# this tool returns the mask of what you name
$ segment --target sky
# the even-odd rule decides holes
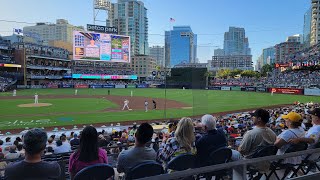
[[[198,35],[198,57],[201,63],[211,59],[214,54],[214,49],[219,47],[223,49],[223,38],[224,32],[228,31],[229,26],[243,27],[246,31],[253,57],[254,63],[262,53],[262,49],[269,47],[281,42],[285,41],[287,36],[303,33],[304,13],[311,7],[311,0],[142,0],[148,10],[149,26],[149,46],[160,45],[164,46],[164,31],[169,30],[172,26],[187,25],[191,26],[194,33]],[[37,22],[48,22],[55,23],[55,19],[67,19],[70,24],[87,26],[86,24],[93,24],[93,19],[92,0],[8,0],[0,0],[0,35],[11,35],[13,28],[21,28]],[[176,22],[170,23],[169,18],[174,18]],[[103,13],[98,16],[99,19],[103,19]],[[19,23],[15,22],[26,22],[31,24]],[[14,22],[4,22],[6,21],[16,21]]]

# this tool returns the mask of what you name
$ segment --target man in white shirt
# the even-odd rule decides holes
[[[34,100],[34,104],[38,104],[38,95],[39,94],[35,93]]]
[[[69,144],[68,146],[65,142],[64,144],[61,140],[58,140],[56,143],[56,147],[52,150],[54,150],[54,154],[64,153],[72,151],[71,150],[71,148]]]
[[[129,101],[126,99],[125,98],[123,109],[122,109],[123,111],[126,107],[129,111],[130,110],[129,105],[128,107]]]

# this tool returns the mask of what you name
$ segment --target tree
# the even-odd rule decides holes
[[[230,77],[231,73],[231,70],[229,69],[222,69],[218,71],[216,75],[218,78],[226,78]]]
[[[259,73],[255,71],[249,70],[244,70],[246,71],[242,71],[241,76],[244,77],[254,77],[259,78],[260,77],[260,73]]]
[[[241,74],[243,70],[237,69],[233,70],[232,69],[230,76],[233,78],[238,75],[242,75]]]
[[[261,71],[261,75],[264,77],[266,77],[268,73],[268,72],[272,72],[274,66],[268,65],[270,64],[266,64],[262,66]]]

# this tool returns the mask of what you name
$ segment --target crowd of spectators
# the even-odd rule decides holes
[[[40,84],[43,85],[62,85],[97,85],[124,85],[133,84],[137,84],[137,82],[135,81],[130,80],[126,81],[119,80],[115,81],[97,80],[53,80],[45,83]]]
[[[5,90],[5,89],[13,80],[14,79],[3,77],[0,76],[0,90],[1,92]]]
[[[287,87],[296,88],[307,88],[311,86],[319,86],[320,82],[320,70],[314,71],[300,70],[302,71],[287,71],[279,73],[271,74],[267,77],[255,78],[242,77],[238,78],[233,78],[223,79],[217,78],[211,81],[212,85],[220,84],[223,85],[240,85],[255,86],[276,87],[282,87],[289,88]]]
[[[130,70],[131,69],[126,70],[126,69],[123,70],[119,69],[121,70],[113,69],[74,69],[73,68],[72,73],[77,74],[96,74],[113,75],[134,75],[134,71]]]
[[[143,123],[139,126],[127,127],[120,131],[107,132],[103,130],[99,132],[91,125],[78,132],[64,133],[59,136],[52,135],[48,138],[46,133],[39,129],[30,130],[21,137],[17,136],[16,138],[8,137],[0,141],[1,158],[0,169],[5,169],[5,173],[8,179],[16,179],[20,177],[39,178],[47,177],[54,178],[59,177],[60,169],[57,163],[41,161],[44,152],[47,156],[54,154],[72,153],[68,160],[68,170],[72,179],[82,168],[99,163],[107,163],[113,166],[121,176],[126,174],[136,165],[147,160],[159,162],[166,166],[168,162],[178,155],[189,153],[195,155],[197,160],[197,168],[208,165],[208,157],[210,153],[220,148],[225,147],[232,149],[232,161],[252,158],[254,153],[262,147],[272,145],[278,148],[278,155],[284,154],[291,144],[308,143],[310,148],[315,148],[315,144],[319,143],[320,131],[320,113],[319,104],[311,102],[304,104],[297,102],[293,105],[265,110],[260,108],[253,112],[246,112],[229,114],[222,116],[205,115],[200,119],[183,118],[177,122],[171,121],[164,123],[158,123],[167,127],[163,129],[154,129],[149,123]],[[286,158],[283,163],[299,164],[303,157]],[[268,171],[270,163],[257,165],[258,170],[264,172]],[[233,168],[233,178],[240,179],[238,175],[243,169]],[[117,160],[112,160],[111,154],[118,154]],[[10,162],[18,158],[24,158],[24,161]],[[39,172],[34,174],[34,166]]]

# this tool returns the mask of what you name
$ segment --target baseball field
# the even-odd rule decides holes
[[[69,127],[96,124],[107,125],[121,123],[135,122],[139,120],[156,120],[165,119],[165,120],[187,116],[195,116],[207,113],[222,113],[239,112],[260,107],[269,107],[281,105],[291,104],[295,101],[306,102],[320,102],[320,97],[312,96],[287,95],[275,94],[272,96],[268,93],[264,93],[233,91],[192,90],[172,89],[150,89],[110,89],[110,96],[107,89],[79,89],[76,96],[74,89],[30,89],[17,91],[17,96],[13,97],[11,92],[0,93],[0,130],[17,129],[22,129],[36,127]],[[122,110],[123,104],[126,98],[129,102],[130,110]],[[39,105],[34,105],[34,96],[36,92],[39,96]],[[157,109],[153,110],[152,100],[157,101]],[[145,111],[145,101],[148,101],[148,112]],[[131,98],[131,90],[133,95]]]

